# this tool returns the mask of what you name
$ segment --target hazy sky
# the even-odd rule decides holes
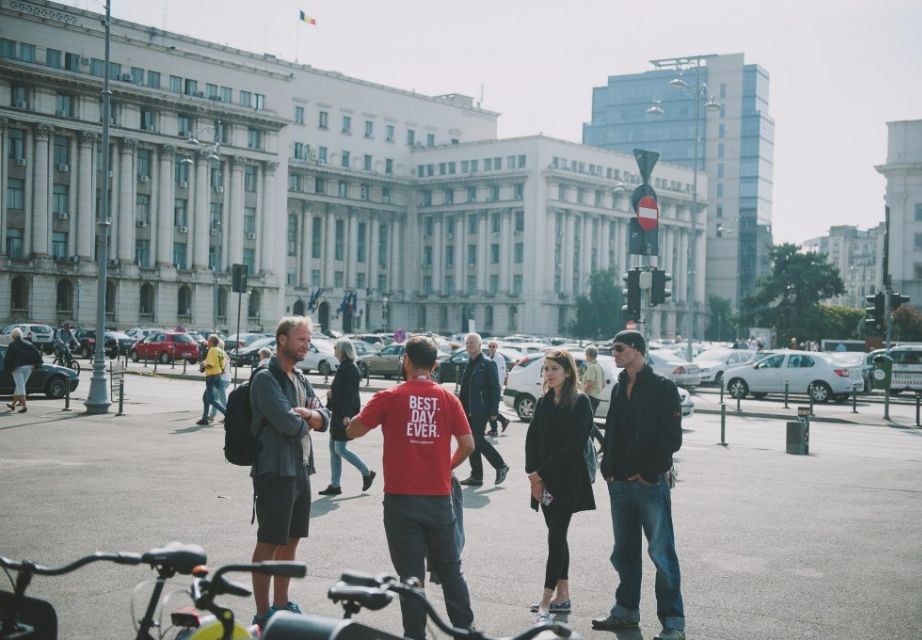
[[[712,53],[744,53],[746,62],[759,64],[770,73],[770,114],[776,121],[773,224],[775,241],[799,242],[825,233],[833,223],[871,227],[883,219],[884,180],[873,167],[886,161],[887,121],[922,118],[922,3],[918,0],[698,0],[652,0],[628,2],[619,0],[265,0],[113,0],[111,15],[259,53],[264,52],[359,78],[425,94],[462,93],[479,99],[483,85],[483,107],[500,113],[500,138],[540,133],[579,142],[583,123],[591,117],[591,87],[606,84],[607,76],[649,70],[649,59]],[[103,12],[102,0],[69,0],[68,4]],[[296,20],[300,9],[318,20],[312,27]]]

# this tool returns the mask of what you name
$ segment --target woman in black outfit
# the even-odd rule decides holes
[[[377,473],[369,470],[360,457],[347,448],[348,440],[345,434],[345,428],[361,408],[359,389],[361,375],[355,363],[356,355],[354,346],[348,338],[341,338],[334,345],[334,355],[340,363],[327,395],[327,407],[331,410],[330,437],[331,482],[327,488],[319,492],[320,495],[338,495],[342,493],[340,483],[343,458],[361,472],[363,478],[362,491],[368,491]]]
[[[590,478],[583,453],[593,425],[592,409],[588,396],[578,391],[578,371],[572,355],[565,350],[553,350],[546,353],[542,371],[545,394],[538,400],[526,439],[526,470],[531,483],[532,507],[536,510],[540,504],[548,530],[548,554],[543,594],[540,602],[532,606],[539,622],[546,622],[552,613],[569,613],[571,609],[568,579],[569,558],[567,532],[573,513],[596,509]]]
[[[27,412],[26,400],[27,396],[27,382],[33,370],[39,368],[42,363],[42,357],[40,351],[30,342],[24,339],[20,327],[12,329],[11,336],[12,340],[7,349],[4,364],[4,370],[12,376],[15,386],[11,402],[6,404],[11,412],[15,410],[17,402],[20,406],[19,413]]]

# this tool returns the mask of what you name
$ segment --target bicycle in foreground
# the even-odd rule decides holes
[[[55,640],[58,636],[58,621],[54,606],[45,601],[28,597],[24,594],[34,576],[61,576],[93,562],[105,561],[128,565],[146,564],[157,571],[157,577],[142,618],[135,623],[134,640],[160,640],[167,637],[175,628],[175,640],[242,640],[258,637],[258,628],[246,627],[237,622],[232,610],[216,603],[215,598],[221,595],[249,596],[252,592],[246,587],[235,583],[224,576],[231,572],[257,572],[272,576],[304,577],[307,567],[301,562],[268,562],[225,565],[211,574],[206,566],[207,556],[201,546],[172,543],[142,554],[130,553],[94,553],[61,567],[51,568],[29,561],[15,562],[0,555],[0,565],[10,578],[13,588],[12,592],[0,591],[0,640]],[[155,615],[167,582],[178,574],[194,577],[189,592],[194,605],[171,613],[171,626],[163,630]],[[16,572],[15,580],[9,571]]]
[[[341,605],[344,611],[343,619],[301,614],[295,614],[283,611],[272,616],[261,636],[261,640],[403,640],[402,636],[392,634],[354,620],[352,616],[359,613],[364,608],[374,612],[383,608],[397,597],[411,599],[423,607],[428,617],[438,629],[455,640],[495,640],[479,630],[454,627],[437,613],[416,580],[401,581],[387,574],[376,576],[353,572],[344,572],[337,583],[328,590],[329,599]],[[573,640],[582,640],[581,636],[562,623],[553,621],[537,624],[505,640],[531,640],[539,637],[543,640],[562,638]]]

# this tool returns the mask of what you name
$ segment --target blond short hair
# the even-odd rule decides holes
[[[309,331],[313,332],[313,324],[311,318],[308,316],[287,316],[281,318],[277,327],[276,334],[276,339],[278,342],[281,336],[288,336],[292,330],[297,326],[306,326]]]

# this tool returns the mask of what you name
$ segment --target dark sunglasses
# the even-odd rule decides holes
[[[615,352],[621,353],[625,350],[625,346],[620,344],[616,344],[612,346]]]

